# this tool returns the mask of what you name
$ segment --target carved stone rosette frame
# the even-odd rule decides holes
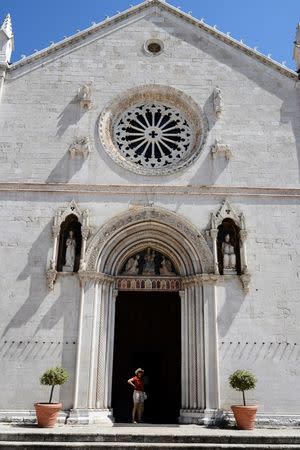
[[[217,250],[217,244],[218,228],[222,223],[224,219],[229,218],[236,224],[239,229],[239,244],[241,264],[241,272],[240,279],[242,283],[244,292],[247,293],[249,292],[249,286],[251,277],[248,271],[247,262],[246,244],[247,232],[245,225],[245,219],[243,213],[238,214],[230,204],[228,200],[224,200],[221,207],[217,213],[212,213],[211,218],[211,228],[209,233],[212,240],[213,247],[214,269],[216,275],[219,275],[218,255]]]
[[[69,205],[65,208],[58,210],[53,220],[52,231],[52,237],[53,241],[52,248],[52,256],[50,262],[50,266],[46,273],[47,285],[52,290],[58,274],[56,266],[57,266],[58,247],[60,231],[61,231],[61,225],[70,214],[75,215],[81,224],[81,229],[82,241],[80,259],[80,270],[84,269],[85,265],[85,257],[87,240],[90,234],[91,230],[89,226],[89,210],[82,210],[79,208],[74,200],[72,200]]]
[[[208,124],[206,116],[192,98],[181,91],[169,86],[149,84],[130,89],[112,100],[108,106],[104,109],[99,118],[98,126],[100,139],[105,150],[110,157],[122,167],[126,169],[141,175],[152,175],[157,176],[170,174],[189,166],[198,158],[205,143],[208,130]],[[120,149],[116,141],[114,131],[122,115],[127,111],[145,104],[161,105],[178,110],[189,124],[189,135],[190,144],[185,156],[171,159],[169,164],[154,167],[137,164],[120,152]],[[150,127],[148,131],[155,130],[160,135],[159,127]]]

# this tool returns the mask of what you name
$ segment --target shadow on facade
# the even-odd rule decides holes
[[[34,360],[40,362],[41,367],[48,368],[54,365],[60,365],[68,370],[70,377],[70,381],[56,391],[56,395],[60,394],[60,399],[66,409],[71,408],[72,400],[76,347],[79,300],[79,282],[76,276],[72,274],[65,279],[60,281],[56,289],[60,290],[59,294],[49,292],[46,283],[46,276],[44,271],[48,250],[44,242],[48,242],[51,232],[49,223],[43,230],[32,246],[28,256],[27,264],[19,275],[16,281],[23,281],[30,278],[29,292],[21,307],[12,318],[2,333],[4,342],[0,350],[0,355],[4,358],[14,359],[20,362],[24,361],[24,364]],[[25,330],[22,334],[18,333],[18,339],[11,338],[10,336],[16,328]],[[41,373],[37,373],[33,383],[37,383]],[[45,400],[49,393],[45,391]],[[39,318],[33,319],[37,313]]]
[[[78,100],[76,95],[58,116],[57,131],[56,136],[62,137],[66,130],[71,126],[76,125],[86,112],[88,110],[81,108]]]
[[[46,183],[52,183],[67,182],[81,169],[83,165],[86,160],[84,158],[80,157],[71,158],[68,149],[62,158],[61,158],[51,172],[46,180]]]

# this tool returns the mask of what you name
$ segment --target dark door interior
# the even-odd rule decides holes
[[[145,401],[144,422],[155,423],[176,423],[179,413],[181,398],[181,343],[180,320],[180,299],[178,293],[148,292],[119,292],[116,304],[115,338],[114,355],[112,405],[116,422],[130,422],[132,406],[132,388],[127,384],[127,380],[133,376],[136,368],[141,367],[145,370],[144,376],[145,390],[149,398]]]

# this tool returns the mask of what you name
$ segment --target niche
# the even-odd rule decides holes
[[[81,224],[78,220],[77,216],[73,214],[69,214],[65,219],[60,226],[59,241],[57,261],[57,272],[76,272],[79,270],[81,250],[82,239],[81,234]]]
[[[221,275],[232,274],[236,274],[241,275],[241,268],[240,245],[240,229],[231,218],[225,218],[222,222],[218,227],[217,243],[218,261],[219,272]]]

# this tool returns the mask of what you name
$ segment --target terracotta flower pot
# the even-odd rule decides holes
[[[57,421],[58,414],[62,407],[62,403],[35,403],[34,405],[35,407],[38,427],[54,427]]]
[[[236,405],[235,406],[231,406],[235,419],[237,427],[237,428],[245,430],[252,430],[255,426],[255,421],[256,413],[258,408],[256,405],[252,406],[248,406]]]

